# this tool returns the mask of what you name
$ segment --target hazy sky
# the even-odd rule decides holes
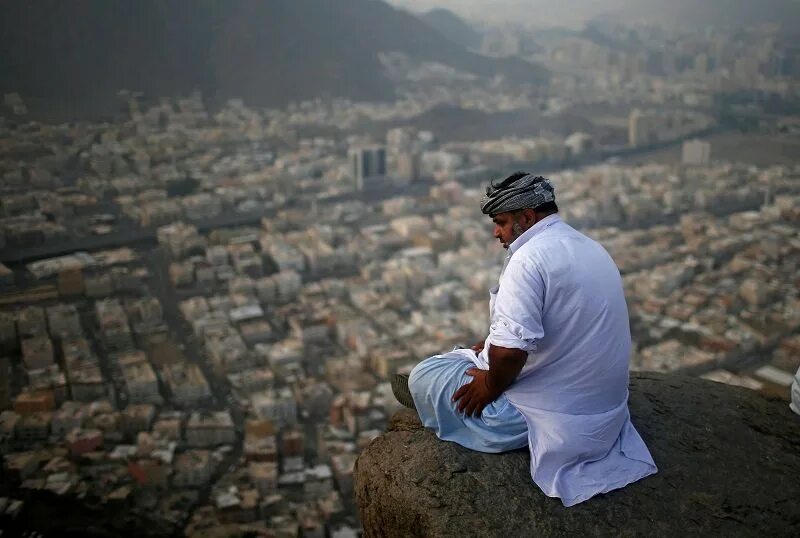
[[[386,0],[390,3],[412,10],[423,11],[436,7],[446,8],[475,23],[486,22],[494,23],[511,21],[532,26],[542,26],[581,27],[588,20],[605,14],[611,21],[617,18],[667,22],[676,21],[682,24],[724,24],[729,21],[737,24],[770,20],[793,26],[800,20],[800,0]]]
[[[618,9],[625,4],[627,0],[461,0],[388,0],[391,4],[412,10],[423,11],[438,7],[446,8],[470,20],[492,22],[513,21],[542,26],[581,26],[586,20],[604,12]]]

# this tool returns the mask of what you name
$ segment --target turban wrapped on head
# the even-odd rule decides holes
[[[492,182],[486,190],[486,195],[481,201],[481,210],[484,214],[492,215],[529,208],[534,209],[546,203],[555,201],[554,187],[547,178],[528,174],[521,177],[517,175],[508,178],[497,184]]]

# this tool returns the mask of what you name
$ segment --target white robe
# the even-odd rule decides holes
[[[498,287],[492,290],[490,302],[491,327],[483,351],[472,359],[479,368],[488,369],[488,351],[492,345],[528,351],[528,359],[519,376],[504,394],[527,420],[532,479],[548,496],[559,497],[566,506],[577,504],[597,494],[614,490],[658,471],[646,446],[631,422],[627,405],[631,341],[628,314],[618,269],[603,247],[563,222],[558,215],[551,215],[540,221],[513,242]]]

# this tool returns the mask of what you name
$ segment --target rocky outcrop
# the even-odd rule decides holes
[[[393,419],[388,432],[375,439],[358,458],[355,472],[356,496],[366,536],[499,536],[641,536],[707,535],[716,536],[800,536],[800,418],[790,412],[785,402],[767,399],[755,392],[704,380],[647,373],[631,376],[630,408],[634,424],[647,443],[660,470],[657,475],[567,509],[558,500],[546,497],[530,480],[528,450],[495,455],[472,452],[453,443],[443,442],[422,427],[414,412],[400,411]]]

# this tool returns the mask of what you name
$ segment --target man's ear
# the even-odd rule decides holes
[[[537,221],[537,214],[533,209],[527,208],[522,213],[525,225],[528,227],[533,226]]]

